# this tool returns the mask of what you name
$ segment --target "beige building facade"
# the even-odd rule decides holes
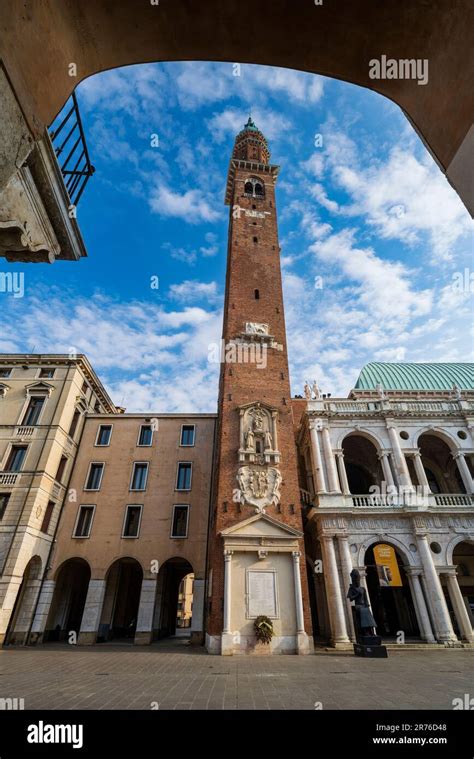
[[[192,605],[191,638],[198,643],[202,640],[207,535],[215,420],[215,415],[182,415],[91,414],[86,420],[79,453],[69,487],[55,547],[32,626],[32,642],[69,639],[82,645],[113,640],[132,640],[137,644],[146,644],[157,638],[175,634],[178,621],[179,588],[184,577],[193,576],[193,596],[186,599],[186,611]]]
[[[208,556],[215,472],[216,414],[127,414],[113,404],[85,357],[11,355],[0,358],[0,453],[1,639],[4,644],[37,644],[58,641],[88,645],[111,641],[146,644],[165,637],[186,635],[195,643],[207,642],[210,653],[223,653],[209,644],[209,614],[215,589],[215,572]],[[292,398],[300,479],[300,530],[265,512],[245,516],[221,531],[226,576],[221,603],[234,654],[254,652],[253,620],[264,606],[277,634],[268,651],[291,654],[295,598],[300,598],[297,614],[310,613],[315,643],[349,649],[355,639],[351,607],[346,596],[352,568],[360,571],[379,631],[385,641],[452,646],[473,646],[474,570],[473,458],[474,394],[471,365],[384,365],[367,365],[348,399],[322,396],[316,385],[305,389],[306,398]],[[309,591],[308,607],[297,592],[301,579],[299,543],[304,532],[306,553],[305,568]],[[256,582],[266,591],[263,601],[250,592]]]
[[[0,642],[24,642],[28,633],[31,616],[50,555],[62,505],[76,456],[86,414],[94,410],[115,414],[116,409],[85,356],[47,355],[15,355],[0,356]]]

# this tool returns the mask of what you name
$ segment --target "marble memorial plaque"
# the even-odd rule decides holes
[[[255,618],[260,615],[265,615],[271,618],[277,617],[276,586],[276,573],[273,571],[256,571],[248,570],[248,617]]]

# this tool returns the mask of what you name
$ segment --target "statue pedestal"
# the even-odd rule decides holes
[[[354,643],[353,646],[355,655],[366,658],[388,658],[388,655],[386,647],[381,645],[365,645],[361,643]],[[378,637],[377,635],[372,637]]]
[[[357,642],[362,645],[367,646],[380,646],[382,640],[381,636],[375,635],[362,635],[357,638]]]
[[[354,627],[357,642],[353,646],[355,655],[367,658],[388,658],[386,646],[381,645],[381,637],[375,634],[376,628],[376,623],[374,619],[370,608],[366,589],[360,584],[360,572],[354,568],[350,574],[351,582],[347,596],[352,603],[352,614]]]

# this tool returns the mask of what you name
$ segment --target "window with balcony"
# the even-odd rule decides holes
[[[3,517],[5,512],[8,505],[11,494],[12,493],[0,493],[0,521]]]
[[[27,446],[12,446],[5,467],[5,471],[13,472],[17,472],[21,471],[26,455],[27,450]]]
[[[112,425],[100,425],[98,431],[95,446],[109,446],[112,432]]]
[[[43,379],[47,378],[51,379],[54,378],[55,373],[55,369],[53,368],[41,368],[39,372],[39,378],[43,378]]]
[[[182,425],[181,430],[181,438],[180,445],[186,447],[194,446],[195,436],[195,425]]]
[[[54,509],[55,505],[54,501],[49,501],[46,508],[42,523],[40,531],[47,534],[48,530]]]
[[[139,435],[137,446],[152,446],[153,430],[152,425],[141,425]]]
[[[173,538],[187,538],[188,528],[189,505],[174,505],[173,510],[171,536]]]
[[[125,515],[122,536],[124,538],[135,538],[139,537],[139,533],[142,510],[142,505],[127,505]]]
[[[21,422],[20,423],[21,426],[32,426],[37,425],[45,402],[45,396],[34,396],[30,398],[30,399],[27,407]]]
[[[95,462],[90,464],[88,476],[86,482],[85,490],[94,490],[96,491],[100,489],[104,468],[104,463],[97,463]]]
[[[191,490],[192,474],[192,463],[186,462],[180,462],[178,465],[177,479],[176,490]]]
[[[134,462],[130,490],[137,491],[141,491],[146,489],[147,478],[148,472],[148,463],[144,462]]]
[[[94,515],[95,507],[94,505],[82,505],[79,509],[75,527],[73,533],[73,537],[78,538],[86,538],[90,536],[93,519]]]

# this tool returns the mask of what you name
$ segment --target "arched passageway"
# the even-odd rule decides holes
[[[111,640],[121,640],[133,643],[136,629],[143,575],[143,571],[138,561],[132,558],[126,557],[113,562],[107,573],[105,594],[97,639],[97,643]]]
[[[381,465],[377,455],[377,450],[373,442],[361,435],[355,434],[350,434],[344,440],[342,446],[346,471],[348,480],[350,493],[354,495],[373,493],[373,486],[381,487],[383,476]]]
[[[351,0],[339,0],[336,8],[330,3],[295,3],[288,0],[260,0],[259,4],[245,0],[209,0],[205,3],[137,3],[132,0],[63,1],[53,0],[28,4],[28,12],[15,0],[5,0],[2,9],[2,34],[0,38],[0,59],[34,138],[42,138],[45,125],[50,124],[79,81],[96,72],[138,62],[196,60],[249,62],[317,73],[368,87],[392,99],[400,106],[472,213],[474,202],[472,194],[472,151],[469,146],[472,132],[473,93],[469,77],[470,41],[466,31],[472,24],[472,4],[467,0],[458,0],[455,10],[451,5],[415,0],[403,4],[395,0],[368,0],[361,6]],[[414,76],[374,76],[369,62],[383,53],[388,60],[415,59],[429,62],[428,76],[422,87]],[[5,151],[5,181],[14,170],[18,144]]]
[[[401,558],[397,549],[388,544],[377,543],[370,546],[366,552],[365,557],[367,587],[374,618],[377,624],[377,633],[386,639],[396,639],[400,632],[404,634],[404,638],[420,638],[420,631],[410,586]]]
[[[56,584],[43,638],[44,642],[52,641],[67,640],[69,632],[74,632],[79,635],[89,584],[91,573],[89,565],[86,561],[80,558],[71,558],[62,564],[56,575]]]
[[[157,599],[155,607],[154,637],[162,638],[190,632],[192,621],[192,605],[193,601],[192,592],[194,576],[192,566],[187,560],[176,557],[168,560],[162,565],[159,573]]]
[[[418,442],[422,462],[429,488],[432,493],[466,493],[466,488],[456,461],[453,456],[453,451],[444,439],[434,434],[424,433],[419,437]],[[422,485],[415,473],[411,471],[412,481]]]

